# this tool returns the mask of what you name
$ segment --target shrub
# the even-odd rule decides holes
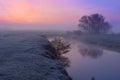
[[[56,51],[56,55],[57,53],[56,58],[57,59],[63,64],[63,65],[68,67],[69,66],[69,62],[71,61],[67,60],[69,59],[61,55],[68,53],[71,45],[70,43],[65,41],[65,40],[60,37],[54,37],[56,38],[52,38],[54,39],[50,41],[52,45]]]

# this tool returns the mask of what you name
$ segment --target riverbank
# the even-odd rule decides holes
[[[97,35],[75,35],[71,34],[73,35],[63,35],[63,37],[67,38],[71,39],[70,38],[75,40],[80,41],[84,43],[90,44],[101,47],[102,48],[114,51],[119,52],[120,52],[120,40],[119,36],[120,36],[119,34],[111,34]]]
[[[26,33],[1,33],[0,38],[0,65],[1,63],[0,70],[0,80],[71,80],[63,66],[55,59],[55,55],[54,48],[52,48],[51,44],[45,39],[40,36],[40,34]]]

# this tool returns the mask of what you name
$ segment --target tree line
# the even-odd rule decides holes
[[[81,32],[85,33],[96,34],[103,34],[108,33],[111,29],[112,28],[111,24],[107,21],[106,21],[104,16],[100,14],[96,13],[97,14],[94,14],[86,16],[82,16],[80,20],[79,21],[79,25],[78,25]]]

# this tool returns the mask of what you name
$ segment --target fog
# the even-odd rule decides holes
[[[12,23],[0,23],[0,30],[36,30],[45,31],[43,30],[47,31],[45,30],[50,31],[58,31],[56,30],[63,31],[70,31],[79,29],[77,25],[75,24],[28,24],[24,23],[26,24],[22,23],[24,24]],[[120,28],[119,25],[115,24],[117,25],[113,25],[112,32],[115,33],[119,33],[120,32]]]

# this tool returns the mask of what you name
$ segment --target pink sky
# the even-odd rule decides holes
[[[120,7],[118,3],[120,1],[118,0],[102,1],[104,0],[98,1],[97,2],[94,0],[0,0],[0,23],[5,24],[5,25],[12,24],[11,28],[19,28],[28,29],[26,28],[35,29],[47,29],[51,28],[55,29],[60,28],[66,29],[68,28],[72,29],[74,28],[71,28],[76,26],[77,29],[78,20],[79,20],[81,16],[86,15],[88,15],[94,13],[99,13],[104,15],[108,21],[112,22],[112,24],[118,24],[120,20],[120,11],[117,9]],[[38,27],[38,24],[39,25],[46,26],[44,27]],[[34,23],[34,27],[30,26],[31,27],[28,27],[31,24],[33,25]],[[12,26],[18,24],[19,26],[15,26],[17,27]],[[21,24],[22,26],[24,23],[24,26],[23,27],[20,27]],[[27,26],[25,26],[25,25],[30,24],[29,25]],[[113,3],[114,3],[114,5],[110,4]],[[54,27],[49,27],[49,26],[53,26]],[[36,28],[35,25],[36,25],[37,25]],[[61,28],[60,26],[61,24]]]

